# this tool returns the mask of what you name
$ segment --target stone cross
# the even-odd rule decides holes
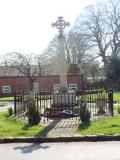
[[[58,20],[54,23],[52,23],[52,26],[57,28],[59,33],[58,40],[58,66],[60,78],[60,91],[64,92],[67,91],[67,77],[66,62],[65,58],[64,43],[64,39],[63,30],[67,27],[65,26],[69,26],[71,24],[68,22],[66,22],[62,19],[64,18],[60,16],[59,18],[58,16]]]
[[[57,28],[59,32],[60,33],[58,34],[63,36],[63,29],[65,29],[65,27],[70,25],[70,23],[69,22],[65,22],[63,19],[63,17],[59,16],[57,21],[54,23],[52,23],[52,26]]]

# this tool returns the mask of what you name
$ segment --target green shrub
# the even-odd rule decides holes
[[[81,105],[84,106],[82,105],[86,106],[87,104],[87,97],[82,96],[78,98],[78,105]]]
[[[88,108],[87,110],[85,106],[80,106],[80,118],[82,122],[89,122],[90,121],[90,117],[91,115],[89,110],[88,112]]]
[[[106,99],[106,92],[104,91],[101,93],[97,94],[97,99],[103,99],[101,100]]]
[[[8,108],[8,117],[12,116],[13,114],[13,109],[12,108]]]
[[[30,93],[27,98],[27,103],[28,107],[27,105],[28,109],[28,121],[30,125],[35,125],[39,124],[40,120],[40,114],[38,108],[37,110],[36,102],[34,98],[34,97],[33,93]]]
[[[90,120],[91,113],[90,112],[87,108],[87,104],[86,99],[85,97],[81,97],[80,99],[79,97],[79,102],[78,103],[80,106],[80,118],[82,122],[89,122]]]

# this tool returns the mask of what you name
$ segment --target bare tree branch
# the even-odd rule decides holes
[[[9,68],[10,66],[15,69],[18,70],[18,75],[23,75],[28,77],[30,84],[30,88],[32,91],[33,87],[33,82],[38,78],[39,78],[40,75],[41,77],[42,71],[42,67],[40,65],[39,59],[36,64],[34,53],[33,55],[33,53],[29,55],[25,55],[21,53],[16,52],[12,52],[12,53],[7,54],[7,59],[4,61],[8,61],[7,62]],[[39,65],[38,63],[39,61]]]

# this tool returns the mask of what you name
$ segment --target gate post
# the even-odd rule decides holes
[[[36,97],[37,104],[37,108],[39,111],[38,102],[38,91],[34,93],[36,94],[35,98]]]
[[[113,103],[113,89],[109,89],[108,92],[108,100],[109,106],[109,110],[111,114],[111,116],[114,116]]]

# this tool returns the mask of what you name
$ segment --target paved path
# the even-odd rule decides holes
[[[6,106],[0,107],[0,112],[4,112],[8,110],[8,108],[11,108],[11,106],[14,110],[14,103],[12,102],[6,102],[8,101],[4,102],[5,101],[1,102],[0,100],[0,103],[4,104]]]
[[[44,137],[63,137],[67,136],[68,137],[79,136],[79,135],[76,131],[76,129],[79,123],[78,124],[79,120],[78,118],[69,118],[67,119],[60,119],[50,120],[45,124],[46,128],[43,134],[41,135]]]
[[[1,160],[120,160],[120,142],[116,142],[112,141],[113,142],[87,142],[59,143],[54,143],[34,144],[18,143],[16,144],[0,144],[0,154]]]

